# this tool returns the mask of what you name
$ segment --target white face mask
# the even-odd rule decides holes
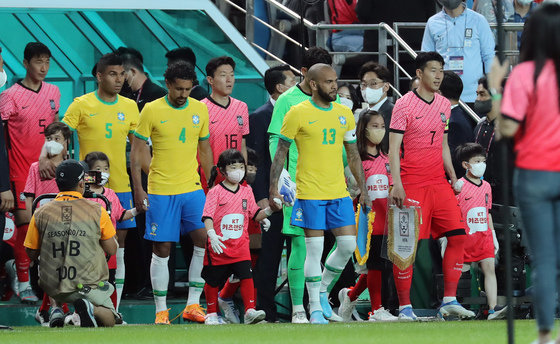
[[[107,182],[110,176],[110,173],[105,172],[101,172],[101,181],[99,185],[102,186],[104,186]]]
[[[380,88],[375,89],[368,87],[364,90],[362,90],[362,96],[365,101],[369,104],[375,104],[379,102],[383,96],[383,87],[378,87]]]
[[[64,148],[65,147],[61,144],[55,141],[47,141],[45,144],[45,148],[48,154],[52,156],[60,154]]]
[[[349,99],[344,97],[340,97],[340,103],[345,106],[351,109],[353,108],[353,104],[352,100]]]
[[[486,163],[482,162],[474,164],[471,164],[471,168],[469,170],[473,176],[480,178],[484,175],[486,167]]]
[[[520,5],[525,6],[529,5],[534,1],[532,0],[517,0],[517,1]]]
[[[235,183],[239,183],[243,178],[245,174],[245,171],[241,169],[235,169],[235,170],[227,172],[227,176],[230,182]]]

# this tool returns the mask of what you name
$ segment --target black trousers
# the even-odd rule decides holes
[[[270,216],[271,226],[269,230],[262,233],[262,246],[257,265],[258,274],[255,283],[257,290],[257,308],[266,311],[266,320],[274,323],[277,319],[277,313],[275,301],[275,292],[279,267],[285,242],[288,242],[288,247],[290,247],[289,242],[289,238],[281,233],[283,221],[283,217],[282,212],[277,212]]]

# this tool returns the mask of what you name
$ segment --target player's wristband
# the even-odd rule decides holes
[[[274,213],[273,212],[270,208],[271,207],[266,207],[268,208],[263,209],[264,213],[268,216],[270,216]]]
[[[136,208],[132,208],[131,211],[132,216],[135,217],[139,214],[139,213]]]
[[[491,99],[494,101],[498,101],[502,100],[502,94],[498,93],[496,94],[492,94]]]

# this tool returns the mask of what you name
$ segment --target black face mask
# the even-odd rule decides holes
[[[478,114],[485,115],[491,111],[492,107],[492,99],[491,99],[483,101],[475,100],[474,105],[474,111]]]
[[[462,0],[440,0],[441,5],[449,10],[453,10],[457,8],[462,2]]]
[[[250,173],[248,171],[245,175],[245,179],[248,184],[251,184],[255,181],[256,177],[256,173]]]

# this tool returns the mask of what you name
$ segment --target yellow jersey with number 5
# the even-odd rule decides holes
[[[205,104],[189,97],[183,107],[176,108],[171,105],[165,96],[145,105],[140,116],[139,123],[134,136],[146,140],[151,137],[153,153],[148,179],[148,193],[159,195],[173,195],[186,193],[201,189],[200,178],[198,173],[197,150],[199,141],[209,139],[209,117],[208,110]]]
[[[311,100],[307,100],[293,107],[285,116],[281,131],[281,139],[291,142],[295,142],[299,153],[296,172],[296,180],[297,190],[296,197],[300,199],[325,200],[335,199],[349,196],[347,189],[344,175],[343,158],[344,143],[355,143],[355,121],[352,111],[344,105],[332,102],[329,108],[321,108]]]
[[[115,101],[110,103],[104,101],[99,98],[95,91],[74,99],[62,121],[78,133],[80,159],[83,160],[88,153],[95,151],[102,151],[108,156],[110,165],[110,179],[108,186],[116,192],[127,192],[131,191],[126,165],[126,150],[127,136],[135,130],[139,116],[138,107],[134,101],[118,95]]]

